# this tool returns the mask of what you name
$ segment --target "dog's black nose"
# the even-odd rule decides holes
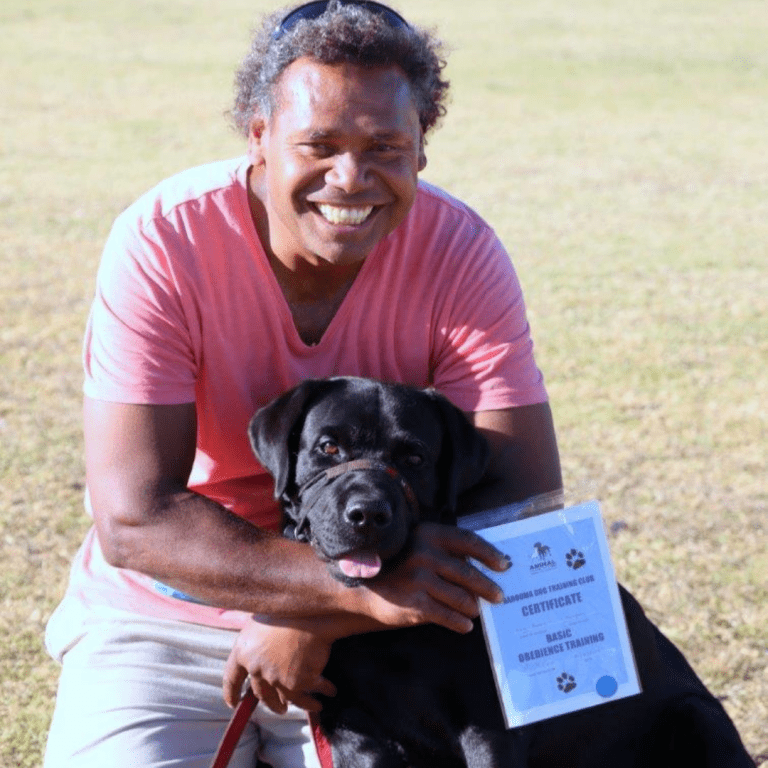
[[[380,501],[368,502],[356,501],[345,509],[345,519],[356,529],[374,528],[381,529],[387,527],[393,521],[393,512],[389,503],[385,501]]]

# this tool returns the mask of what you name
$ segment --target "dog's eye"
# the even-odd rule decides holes
[[[410,454],[405,457],[405,461],[409,466],[416,467],[421,465],[424,463],[424,459],[422,455],[413,453],[415,454]]]
[[[339,452],[339,446],[334,442],[330,440],[325,440],[321,442],[319,447],[322,452],[327,455],[337,455]]]

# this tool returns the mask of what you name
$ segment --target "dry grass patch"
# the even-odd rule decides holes
[[[768,168],[764,131],[768,121],[768,11],[763,0],[690,0],[684,3],[587,0],[577,5],[556,0],[525,4],[480,0],[469,8],[430,0],[404,0],[397,7],[413,20],[438,26],[453,49],[448,70],[455,90],[448,118],[429,143],[427,177],[466,199],[491,221],[512,253],[526,291],[540,363],[547,375],[567,484],[579,494],[600,497],[609,524],[623,522],[610,540],[619,575],[724,702],[753,754],[768,754],[766,467]],[[80,413],[80,343],[100,250],[113,217],[145,189],[178,169],[239,153],[243,146],[224,123],[232,76],[254,16],[267,2],[178,0],[105,4],[91,0],[8,0],[2,7],[0,209],[4,269],[0,271],[0,565],[2,658],[0,766],[39,766],[58,671],[42,650],[42,627],[64,589],[69,562],[85,531]]]

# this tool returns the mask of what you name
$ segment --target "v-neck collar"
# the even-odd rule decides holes
[[[321,350],[335,334],[337,326],[342,325],[356,294],[360,289],[362,283],[367,282],[367,276],[373,268],[385,238],[376,245],[370,254],[366,257],[360,270],[352,282],[324,330],[319,340],[315,343],[307,343],[300,335],[289,303],[286,298],[261,241],[251,211],[249,196],[249,175],[251,166],[246,157],[239,177],[241,189],[240,197],[243,215],[247,223],[246,231],[251,240],[251,245],[262,262],[263,270],[267,274],[271,289],[275,295],[282,317],[283,324],[290,338],[291,345],[303,351]]]

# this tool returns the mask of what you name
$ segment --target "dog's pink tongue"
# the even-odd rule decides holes
[[[348,558],[343,558],[338,561],[339,568],[347,577],[370,579],[378,574],[382,565],[379,555],[375,554],[358,554]]]

